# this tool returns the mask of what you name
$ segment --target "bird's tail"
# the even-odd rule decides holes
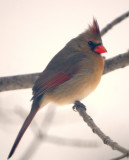
[[[29,114],[23,124],[17,136],[15,141],[9,154],[8,159],[12,156],[16,149],[22,137],[29,125],[36,114],[40,107],[41,106],[33,107],[32,105],[32,108]]]

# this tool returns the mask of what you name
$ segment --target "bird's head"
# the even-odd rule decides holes
[[[76,48],[80,50],[81,51],[89,52],[93,52],[99,54],[101,54],[107,52],[107,51],[104,46],[103,46],[101,37],[99,27],[96,19],[93,19],[93,21],[92,25],[89,25],[89,27],[85,32],[81,34],[76,38],[73,40],[77,41],[75,42],[76,44]]]

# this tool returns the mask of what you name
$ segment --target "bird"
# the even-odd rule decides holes
[[[13,155],[23,135],[30,124],[32,120],[38,111],[49,103],[52,102],[58,105],[74,104],[76,101],[80,101],[89,95],[93,91],[95,90],[100,81],[104,68],[104,59],[102,53],[108,52],[103,45],[100,32],[99,26],[97,20],[93,17],[93,21],[84,32],[80,34],[76,37],[72,39],[66,44],[64,48],[57,53],[48,64],[44,70],[39,76],[34,85],[32,89],[33,91],[32,104],[30,112],[24,122],[18,134],[10,152],[8,156],[8,159]]]

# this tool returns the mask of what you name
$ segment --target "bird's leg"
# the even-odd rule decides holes
[[[80,108],[81,108],[86,111],[86,108],[84,104],[79,101],[75,101],[73,108],[74,111],[77,111],[79,107]]]

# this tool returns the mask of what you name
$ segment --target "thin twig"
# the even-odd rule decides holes
[[[69,138],[59,137],[51,135],[47,135],[45,141],[49,142],[50,143],[59,144],[57,145],[61,145],[65,146],[63,145],[75,147],[91,148],[95,148],[101,146],[93,140],[88,140],[80,139],[74,138],[76,139],[72,138]]]
[[[101,36],[103,36],[105,34],[116,25],[122,21],[129,16],[129,11],[127,11],[127,12],[118,17],[114,20],[101,30]]]
[[[74,107],[78,111],[80,115],[90,128],[92,129],[93,133],[97,134],[101,139],[104,143],[105,144],[106,144],[112,148],[114,150],[120,151],[122,153],[126,154],[127,157],[129,154],[129,150],[121,146],[117,143],[113,141],[110,137],[106,136],[94,122],[92,118],[88,115],[85,109],[85,105],[78,101],[76,101]]]
[[[118,157],[111,159],[114,160],[118,160],[128,157],[128,154],[123,154],[125,155],[122,155]]]

